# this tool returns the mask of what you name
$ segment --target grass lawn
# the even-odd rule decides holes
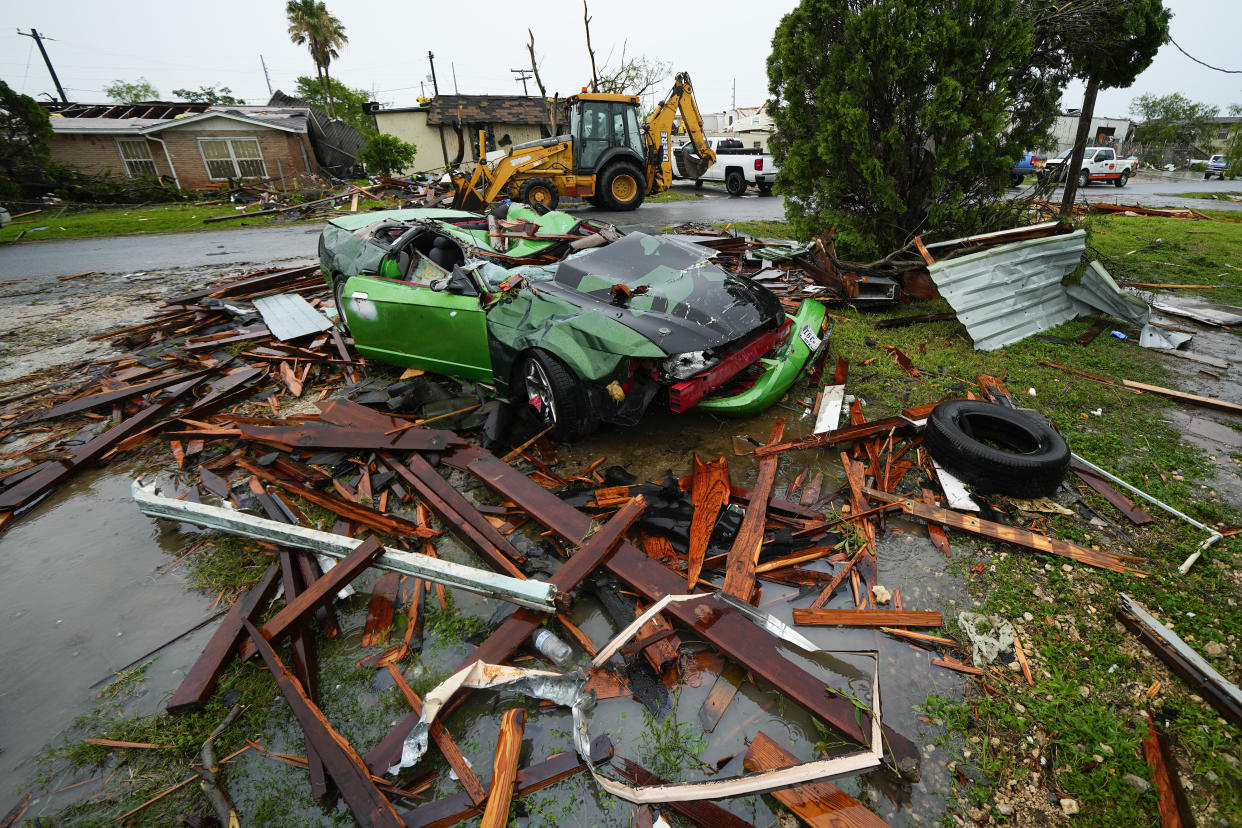
[[[922,712],[949,731],[935,760],[973,766],[981,781],[953,787],[948,810],[964,818],[970,809],[1004,801],[1018,807],[1013,817],[991,811],[994,825],[1060,824],[1065,818],[1049,794],[1078,801],[1077,825],[1159,825],[1155,788],[1141,793],[1122,777],[1152,778],[1139,744],[1146,731],[1145,710],[1154,711],[1173,745],[1194,811],[1242,824],[1242,730],[1227,723],[1183,681],[1150,655],[1114,618],[1118,592],[1128,593],[1176,630],[1230,680],[1238,683],[1242,537],[1227,538],[1210,549],[1185,577],[1176,570],[1206,535],[1150,506],[1154,522],[1138,528],[1089,491],[1083,500],[1128,532],[1127,540],[1074,516],[1040,515],[1034,528],[1069,541],[1143,555],[1149,578],[1122,575],[951,532],[953,557],[946,566],[967,580],[975,611],[1007,618],[1018,628],[1036,683],[992,681],[996,695],[977,690],[927,699]],[[1045,333],[1069,344],[1034,337],[993,352],[974,351],[964,326],[954,320],[881,330],[875,324],[884,318],[950,311],[941,300],[876,312],[833,307],[832,358],[843,355],[850,363],[846,390],[862,399],[868,421],[891,415],[904,407],[979,391],[975,378],[984,373],[1000,377],[1021,401],[1051,419],[1077,453],[1207,525],[1222,529],[1242,525],[1242,512],[1226,503],[1210,485],[1215,465],[1165,421],[1163,413],[1176,404],[1158,397],[1127,393],[1038,364],[1045,360],[1121,381],[1124,377],[1177,388],[1179,381],[1158,356],[1136,345],[1138,329],[1116,322],[1130,340],[1101,335],[1086,347],[1072,342],[1093,320],[1077,319]],[[1216,289],[1185,294],[1242,305],[1242,266],[1242,223],[1110,216],[1089,218],[1091,249],[1118,280],[1215,284]],[[910,378],[885,349],[894,345],[910,357],[921,376]],[[737,223],[734,229],[763,236],[780,236],[779,224]],[[1207,656],[1209,641],[1222,646],[1224,655]],[[1013,513],[1007,520],[1019,525],[1032,519]],[[957,621],[946,616],[946,627],[956,634]],[[1146,692],[1159,680],[1160,686],[1149,700]],[[950,812],[942,823],[957,824]]]
[[[660,203],[699,200],[703,199],[701,195],[682,192],[674,190],[667,190],[654,196],[650,196],[645,199],[645,203]]]
[[[1236,191],[1228,192],[1190,192],[1178,194],[1176,197],[1183,198],[1204,199],[1208,199],[1224,201],[1235,201],[1242,200],[1242,192]]]
[[[204,218],[236,214],[238,205],[229,204],[196,206],[192,204],[176,203],[90,210],[56,217],[60,207],[45,208],[42,212],[15,220],[8,226],[0,230],[0,242],[12,242],[24,230],[20,243],[38,240],[80,238],[165,232],[181,232],[208,229],[214,230],[290,222],[289,218],[281,215],[265,216],[204,224]],[[359,210],[365,210],[376,206],[391,207],[392,202],[373,202],[365,199],[359,202]]]

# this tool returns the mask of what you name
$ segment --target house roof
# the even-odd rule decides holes
[[[547,121],[547,100],[539,97],[496,95],[438,95],[431,101],[427,121],[429,125],[454,123],[460,115],[462,123],[474,123],[541,124]]]
[[[213,118],[223,118],[245,124],[294,133],[306,133],[308,109],[304,107],[214,106],[198,103],[146,102],[132,105],[92,104],[46,104],[54,133],[60,134],[119,134],[144,135]]]

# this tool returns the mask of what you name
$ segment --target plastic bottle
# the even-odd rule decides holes
[[[573,653],[571,647],[549,630],[542,629],[535,632],[532,636],[532,642],[539,651],[558,665],[568,662],[572,657]]]

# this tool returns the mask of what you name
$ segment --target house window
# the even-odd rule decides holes
[[[141,177],[155,177],[157,173],[148,142],[144,139],[117,139],[118,147],[126,169],[127,174],[130,178]]]
[[[257,138],[199,138],[199,147],[210,178],[216,180],[235,178],[261,178],[267,175]]]

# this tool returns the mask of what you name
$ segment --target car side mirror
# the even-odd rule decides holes
[[[442,289],[453,295],[478,296],[478,290],[469,276],[469,275],[458,267],[454,267],[452,274],[447,278],[447,284]]]

